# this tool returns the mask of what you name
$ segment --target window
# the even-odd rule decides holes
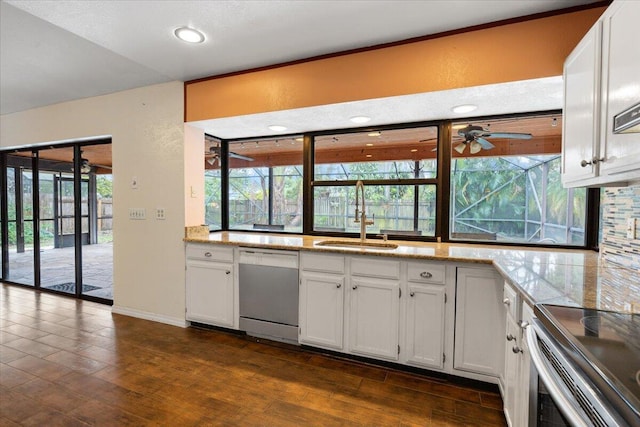
[[[244,140],[229,143],[229,153],[228,157],[229,171],[229,229],[269,230],[301,233],[303,229],[303,172],[302,168],[303,158],[303,142],[301,137],[288,137],[279,139]]]
[[[561,131],[561,115],[541,115],[537,116],[493,120],[475,123],[462,122],[453,124],[451,171],[450,179],[451,193],[450,230],[452,239],[567,245],[584,245],[586,221],[586,189],[563,189],[560,176]]]
[[[385,233],[393,235],[435,236],[437,175],[436,149],[438,138],[438,128],[434,126],[400,129],[393,129],[325,135],[314,137],[314,170],[313,189],[314,211],[313,230],[319,232],[331,232],[360,233],[360,225],[355,222],[355,183],[361,179],[365,185],[366,215],[375,222],[367,228],[368,233]]]

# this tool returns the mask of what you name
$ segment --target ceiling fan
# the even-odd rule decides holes
[[[208,151],[205,152],[205,158],[208,163],[212,166],[216,163],[217,159],[219,159],[221,151],[220,147],[217,145],[209,147]],[[229,157],[247,161],[254,161],[254,159],[250,157],[235,153],[236,152],[229,151]]]
[[[95,168],[102,169],[112,170],[112,166],[98,164],[90,163],[89,159],[84,158],[80,158],[80,172],[83,174],[87,174],[92,172]],[[73,169],[75,168],[71,167],[71,171],[75,170]]]
[[[491,137],[496,138],[529,139],[533,138],[531,134],[527,133],[494,132],[479,126],[470,125],[458,130],[458,135],[464,138],[464,141],[453,147],[461,155],[465,150],[467,145],[469,145],[471,154],[476,154],[483,149],[488,150],[495,147],[491,142],[486,139]]]

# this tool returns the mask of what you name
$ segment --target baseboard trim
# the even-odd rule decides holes
[[[188,327],[188,322],[184,319],[176,318],[172,317],[130,308],[119,306],[114,305],[112,308],[112,313],[129,316],[171,325],[184,328]]]

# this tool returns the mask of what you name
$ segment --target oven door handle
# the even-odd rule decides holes
[[[544,333],[536,329],[534,322],[526,327],[525,334],[531,358],[540,378],[544,383],[549,393],[566,419],[570,421],[574,427],[588,427],[593,424],[585,420],[585,414],[577,404],[565,385],[547,365],[539,349],[537,333]]]

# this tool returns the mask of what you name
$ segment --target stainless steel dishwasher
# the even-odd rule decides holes
[[[239,327],[249,335],[279,341],[298,344],[298,306],[299,302],[298,267],[298,253],[289,251],[263,250],[240,248],[239,253]]]

